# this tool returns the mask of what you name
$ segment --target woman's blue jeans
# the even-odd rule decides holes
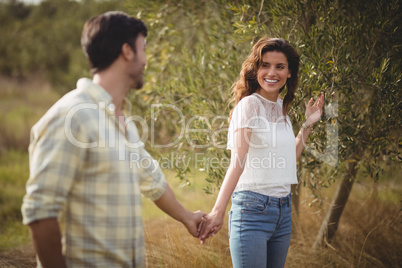
[[[234,268],[255,268],[266,267],[279,268],[284,267],[290,242],[291,234],[291,195],[281,198],[275,198],[250,191],[235,192],[232,196],[232,206],[229,215],[229,238],[231,255]]]

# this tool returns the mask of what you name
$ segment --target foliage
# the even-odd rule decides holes
[[[11,150],[16,150],[27,151],[30,137],[30,129],[32,126],[60,96],[57,92],[52,91],[49,84],[38,79],[27,82],[21,82],[5,77],[0,77],[0,154],[4,151]]]
[[[133,95],[134,113],[147,118],[147,124],[142,131],[148,135],[148,148],[163,155],[171,151],[175,152],[175,159],[169,160],[184,183],[190,166],[182,164],[191,161],[197,169],[204,169],[211,185],[206,190],[210,192],[219,187],[227,166],[222,160],[228,159],[229,153],[225,150],[227,119],[232,108],[230,88],[238,76],[243,61],[254,43],[262,36],[282,37],[289,40],[300,52],[302,61],[300,83],[291,111],[292,122],[296,132],[304,119],[304,104],[310,96],[316,96],[321,91],[326,92],[326,115],[315,129],[308,145],[309,149],[301,160],[304,183],[315,189],[329,186],[349,161],[358,161],[360,167],[376,180],[382,174],[380,161],[400,161],[399,148],[400,144],[399,129],[401,122],[400,106],[401,54],[401,18],[400,5],[397,0],[355,1],[319,1],[315,0],[297,1],[263,1],[247,0],[230,1],[214,0],[196,1],[162,0],[138,1],[103,1],[87,0],[79,2],[47,0],[38,5],[27,5],[15,0],[0,3],[0,33],[4,42],[0,43],[0,74],[24,79],[42,72],[61,92],[72,89],[77,78],[88,74],[88,66],[79,46],[79,38],[83,23],[90,17],[107,10],[122,9],[144,20],[149,28],[147,82],[143,90]],[[320,171],[330,175],[322,179],[319,175]],[[202,153],[202,159],[195,158],[194,153]],[[323,165],[321,159],[333,165]],[[331,167],[339,163],[335,170]]]
[[[148,86],[133,99],[141,109],[153,103],[174,104],[185,116],[185,120],[192,116],[198,118],[190,121],[191,128],[200,130],[191,134],[191,141],[183,139],[173,146],[177,153],[189,155],[193,150],[202,151],[207,159],[222,159],[228,156],[224,147],[227,122],[211,125],[211,118],[218,115],[227,116],[234,103],[227,105],[230,99],[230,87],[238,75],[242,62],[256,40],[263,36],[280,37],[287,39],[298,49],[301,57],[300,85],[290,113],[296,134],[304,118],[304,104],[308,98],[316,96],[323,90],[326,96],[325,116],[310,138],[312,142],[300,163],[304,169],[303,182],[314,189],[327,188],[344,169],[347,162],[356,161],[374,179],[378,179],[382,171],[380,162],[399,161],[401,157],[398,148],[400,141],[398,134],[401,123],[401,101],[399,86],[401,82],[401,15],[399,1],[317,1],[313,0],[303,1],[210,1],[194,2],[186,1],[173,1],[163,4],[159,1],[150,1],[148,7],[136,5],[136,1],[129,1],[131,10],[145,20],[150,29],[148,52],[150,56],[148,71]],[[205,190],[211,193],[213,186],[219,187],[226,168],[219,165],[207,170],[207,180],[213,185]],[[177,137],[180,130],[170,122],[169,112],[165,111],[164,117],[160,112],[158,118],[153,117],[159,124],[157,129],[166,127],[169,131],[162,134]],[[213,133],[220,129],[218,146],[210,146]],[[186,170],[182,170],[178,167],[179,177],[185,179]],[[206,145],[198,150],[195,145]],[[148,119],[153,116],[148,112]]]
[[[0,82],[0,193],[0,252],[26,244],[29,240],[29,229],[22,225],[22,219],[21,210],[22,200],[25,193],[25,185],[29,175],[28,153],[27,149],[29,142],[29,131],[31,127],[60,96],[55,92],[51,90],[49,85],[40,79],[22,83],[6,77],[1,77]]]
[[[219,186],[223,178],[226,168],[220,164],[220,160],[229,158],[226,149],[226,130],[229,112],[233,106],[228,105],[231,97],[230,88],[240,70],[241,63],[248,52],[245,45],[237,43],[232,37],[232,13],[224,1],[172,1],[165,3],[158,1],[149,1],[146,6],[142,6],[135,1],[129,1],[128,7],[132,13],[145,21],[149,29],[149,35],[147,39],[147,52],[149,56],[146,83],[143,90],[132,97],[137,114],[141,114],[143,110],[147,110],[145,115],[151,127],[149,144],[150,150],[161,148],[155,141],[161,141],[164,137],[168,137],[163,144],[167,149],[175,152],[176,158],[181,159],[175,166],[179,178],[188,183],[186,175],[189,170],[188,166],[182,164],[187,161],[194,163],[195,168],[205,170],[209,181],[213,183],[205,190],[212,192],[212,187]],[[209,168],[211,160],[216,161],[214,168]],[[158,108],[149,109],[153,104],[161,104]],[[203,154],[198,158],[193,154],[198,152]]]
[[[0,74],[20,79],[28,79],[44,73],[48,80],[61,92],[65,92],[75,87],[76,80],[84,75],[89,75],[88,65],[80,47],[80,37],[83,25],[88,18],[103,12],[121,7],[121,1],[107,1],[85,0],[79,2],[66,0],[46,0],[37,5],[28,5],[15,0],[10,0],[6,2],[0,2],[0,35],[2,39],[0,46]]]
[[[1,185],[0,190],[0,220],[2,224],[0,226],[0,251],[14,247],[17,245],[27,242],[29,238],[27,229],[20,224],[22,220],[21,211],[22,198],[25,192],[25,184],[28,177],[28,154],[25,152],[11,150],[0,154],[0,181]]]
[[[204,170],[207,177],[206,192],[215,192],[219,187],[226,170],[223,163],[213,164],[212,160],[221,160],[230,157],[225,149],[227,117],[234,104],[230,102],[230,87],[237,77],[242,63],[255,41],[262,35],[284,37],[297,47],[302,57],[300,88],[292,107],[291,116],[296,132],[303,119],[303,105],[306,99],[324,89],[327,103],[338,103],[338,116],[324,119],[313,132],[311,148],[318,152],[328,152],[326,125],[338,125],[339,163],[336,169],[319,161],[306,151],[302,160],[304,181],[314,190],[329,186],[346,163],[359,160],[361,177],[368,175],[376,179],[381,178],[381,168],[391,161],[400,161],[399,146],[401,65],[401,13],[398,1],[286,1],[231,1],[207,0],[201,1],[157,0],[141,1],[127,0],[125,7],[116,2],[84,1],[80,4],[66,1],[45,1],[39,6],[29,6],[16,1],[0,2],[0,32],[2,39],[0,46],[0,73],[16,78],[27,78],[42,72],[56,84],[64,84],[66,90],[73,88],[76,78],[87,72],[87,66],[79,46],[79,37],[82,25],[89,17],[105,10],[121,8],[145,21],[149,27],[147,83],[144,89],[133,95],[134,113],[146,117],[151,128],[148,147],[163,156],[173,152],[176,157],[169,160],[184,183],[188,180],[189,165],[183,165],[188,159],[195,168]],[[309,252],[312,240],[322,218],[319,212],[302,204],[303,214],[307,215],[296,228],[300,239],[292,240],[293,248],[302,249],[289,255],[289,265],[320,267],[329,263],[335,266],[361,265],[376,266],[396,266],[400,261],[395,251],[382,249],[397,248],[401,240],[397,233],[399,193],[392,184],[389,192],[379,190],[379,198],[385,198],[387,202],[378,202],[376,198],[352,200],[352,204],[346,208],[345,234],[333,244],[338,251],[326,247],[317,256]],[[29,241],[27,228],[21,225],[20,207],[28,170],[26,153],[10,148],[15,147],[26,150],[28,127],[59,95],[28,88],[17,82],[13,87],[6,85],[2,76],[0,87],[0,98],[3,109],[0,119],[2,125],[0,145],[0,222],[1,251]],[[159,263],[160,252],[165,252],[178,242],[173,239],[160,251],[152,248],[150,257]],[[193,198],[190,204],[199,205],[192,194],[192,188],[188,187],[182,201]],[[190,182],[199,195],[199,175]],[[181,136],[182,122],[194,131]],[[360,184],[352,190],[359,194],[362,186],[370,197],[369,187]],[[397,184],[398,170],[388,176]],[[331,197],[332,189],[323,189],[323,194]],[[316,203],[311,196],[307,192],[306,202]],[[162,148],[155,146],[172,142],[173,146]],[[161,246],[158,239],[148,243]],[[194,153],[200,153],[203,160],[195,158]],[[191,168],[191,175],[200,174]],[[212,246],[209,251],[219,252]],[[166,106],[156,107],[151,105],[161,104]],[[323,178],[322,173],[331,175]],[[392,198],[392,206],[387,203]],[[150,230],[156,230],[152,224]]]
[[[241,21],[236,23],[237,32],[242,29],[242,38],[256,39],[256,33],[263,32],[275,36],[283,35],[299,48],[302,62],[300,90],[294,103],[294,117],[301,120],[303,108],[299,101],[305,97],[324,90],[327,102],[338,104],[337,118],[327,118],[332,121],[326,124],[333,124],[335,119],[339,128],[338,134],[339,150],[338,154],[340,165],[334,172],[343,171],[344,164],[351,161],[357,161],[373,179],[377,180],[382,172],[381,162],[394,160],[400,161],[401,157],[398,148],[400,144],[399,132],[401,123],[401,114],[397,112],[401,107],[400,85],[401,81],[401,24],[400,5],[398,1],[275,1],[268,6],[259,10],[246,6],[237,9]],[[302,160],[304,167],[308,169],[311,176],[317,177],[316,171],[321,165],[309,153]],[[317,147],[328,150],[330,144],[320,144],[326,139],[324,131],[314,133],[312,139]],[[328,184],[337,177],[334,173],[327,182],[325,178],[319,180],[322,185]]]

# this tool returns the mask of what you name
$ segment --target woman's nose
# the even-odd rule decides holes
[[[268,75],[274,75],[275,73],[275,69],[272,67],[271,66],[268,70]]]

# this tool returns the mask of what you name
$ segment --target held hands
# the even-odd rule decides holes
[[[203,220],[198,227],[199,234],[199,238],[201,242],[201,244],[204,244],[205,240],[211,236],[213,236],[221,229],[223,224],[224,214],[223,215],[218,213],[214,211],[211,211],[211,213],[203,217]]]
[[[306,118],[305,126],[308,127],[312,126],[315,123],[321,118],[323,106],[324,106],[324,94],[325,93],[321,92],[320,97],[319,96],[313,105],[313,98],[310,99],[306,106],[306,110],[305,114]]]
[[[189,212],[188,216],[181,222],[185,225],[185,226],[190,234],[195,237],[198,237],[199,235],[199,230],[198,226],[203,222],[203,216],[204,218],[207,214],[201,211],[196,211],[194,212]]]
[[[204,244],[205,240],[211,236],[213,236],[222,228],[224,215],[221,215],[212,211],[209,215],[201,211],[197,211],[195,212],[189,212],[189,215],[182,222],[185,226],[190,234],[195,237],[199,238],[202,244]]]

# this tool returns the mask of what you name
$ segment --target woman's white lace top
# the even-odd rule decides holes
[[[250,190],[256,191],[274,187],[297,184],[296,159],[296,142],[291,123],[289,117],[284,118],[282,114],[282,107],[283,101],[278,98],[277,102],[273,102],[266,99],[257,93],[251,95],[243,98],[236,106],[233,112],[228,131],[228,141],[227,148],[233,151],[234,145],[234,134],[238,129],[245,128],[253,129],[249,143],[249,148],[243,172],[236,187],[235,191]],[[242,164],[238,159],[235,164]]]

